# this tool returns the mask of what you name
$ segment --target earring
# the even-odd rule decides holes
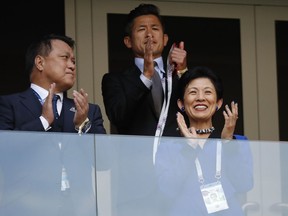
[[[216,111],[218,111],[218,106],[216,106]]]
[[[184,106],[182,107],[181,108],[181,112],[185,112],[185,110]]]

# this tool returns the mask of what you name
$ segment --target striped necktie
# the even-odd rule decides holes
[[[60,100],[60,96],[55,94],[53,97],[52,102],[53,108],[54,118],[57,119],[59,118],[59,114],[57,108],[57,102],[59,98]]]
[[[154,103],[155,110],[157,114],[158,118],[160,115],[162,106],[163,96],[163,91],[161,79],[158,72],[155,67],[158,65],[156,64],[158,63],[154,62],[154,74],[152,78],[152,88],[151,90]]]

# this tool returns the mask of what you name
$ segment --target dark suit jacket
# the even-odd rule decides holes
[[[115,125],[119,134],[136,135],[147,135],[154,136],[158,121],[158,117],[156,114],[150,89],[148,89],[140,79],[141,72],[136,65],[121,73],[108,73],[103,76],[102,83],[102,92],[106,113],[111,123]],[[177,126],[176,118],[177,106],[176,102],[177,98],[176,92],[177,90],[178,77],[174,75],[173,80],[172,89],[173,89],[165,128],[162,136],[180,136],[176,130]]]
[[[211,134],[207,140],[203,149],[199,147],[194,149],[187,145],[187,139],[167,139],[162,141],[158,148],[155,165],[155,172],[158,188],[160,194],[159,199],[159,204],[162,208],[163,215],[168,216],[189,215],[202,216],[209,215],[204,204],[197,172],[195,166],[195,159],[198,158],[203,169],[204,185],[212,183],[216,181],[215,174],[215,170],[217,146],[216,144],[221,135],[221,131],[216,130]],[[249,142],[245,136],[235,135],[233,141],[227,142],[222,144],[221,167],[221,177],[220,181],[223,187],[229,208],[211,215],[224,216],[243,216],[244,214],[241,208],[241,202],[238,201],[239,196],[245,196],[247,192],[253,188],[253,158]]]
[[[45,131],[39,118],[42,112],[42,106],[33,92],[34,91],[30,88],[23,92],[4,96],[0,96],[0,130],[10,130],[33,131]],[[63,125],[62,132],[77,132],[74,125],[73,121],[75,109],[75,105],[73,100],[64,96],[61,114],[63,118]],[[103,126],[103,121],[101,111],[99,106],[94,104],[89,104],[89,110],[88,117],[92,124],[91,128],[88,133],[94,133],[105,134],[106,132]],[[53,126],[52,128],[48,131],[53,131]]]

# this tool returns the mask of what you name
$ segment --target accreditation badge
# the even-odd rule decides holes
[[[203,185],[200,187],[202,195],[208,214],[217,212],[223,210],[227,209],[229,208],[227,202],[221,183],[222,182],[217,181],[217,182],[205,185]]]

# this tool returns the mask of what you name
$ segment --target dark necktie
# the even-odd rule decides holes
[[[154,74],[152,78],[152,88],[151,90],[154,103],[154,105],[157,115],[160,116],[162,106],[162,102],[163,92],[161,79],[159,75],[159,74],[155,68],[154,70]],[[154,62],[154,65],[157,66],[157,64],[158,63]]]
[[[54,95],[52,101],[53,108],[54,118],[57,119],[59,118],[59,116],[57,108],[57,102],[59,98],[60,100],[60,96],[58,95]]]

